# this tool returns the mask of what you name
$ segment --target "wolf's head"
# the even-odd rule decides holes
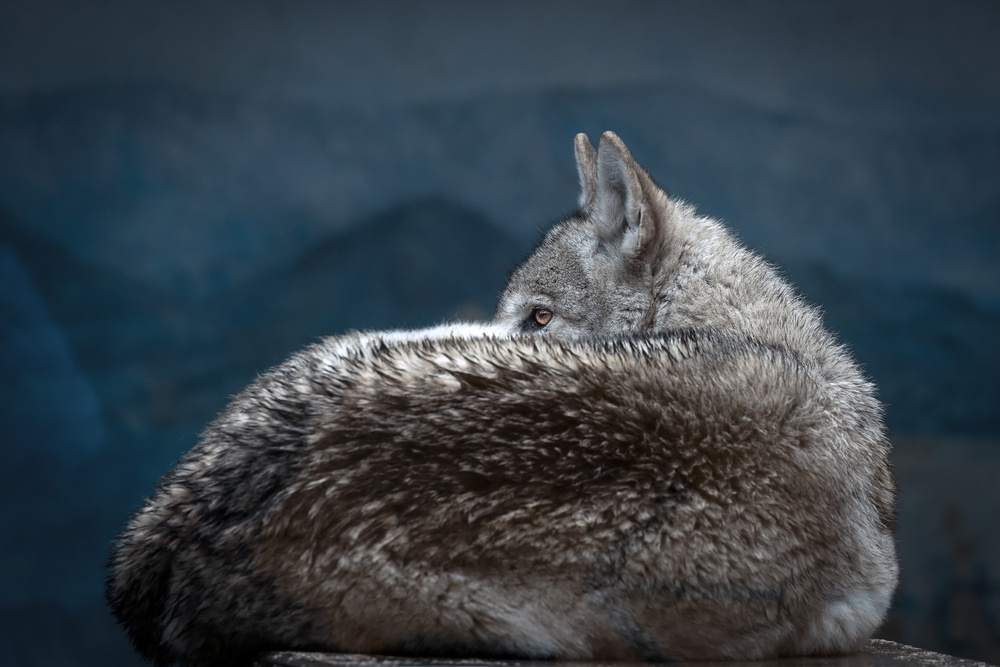
[[[623,143],[613,132],[604,133],[596,152],[585,134],[577,135],[575,142],[577,164],[581,186],[580,211],[551,230],[532,256],[515,271],[499,303],[494,323],[514,331],[543,333],[561,338],[641,332],[652,328],[654,309],[654,276],[662,261],[667,219],[674,211],[669,198],[635,162]]]
[[[794,290],[761,258],[743,247],[719,222],[697,214],[693,207],[667,194],[632,157],[619,136],[605,132],[596,151],[583,133],[576,136],[575,147],[581,190],[579,211],[552,229],[532,255],[513,274],[501,298],[492,324],[511,332],[535,333],[560,338],[644,334],[687,328],[717,329],[803,349],[822,335],[818,316],[796,296]]]

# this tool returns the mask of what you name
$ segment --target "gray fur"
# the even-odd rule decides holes
[[[323,340],[267,373],[236,397],[127,524],[112,556],[107,598],[139,650],[159,664],[221,665],[269,648],[315,648],[353,652],[411,652],[589,659],[759,658],[856,650],[882,621],[898,577],[894,543],[894,487],[879,403],[851,357],[823,328],[820,319],[766,263],[739,245],[722,226],[657,187],[613,133],[604,134],[597,153],[582,134],[576,138],[582,209],[553,230],[510,280],[491,325],[459,325],[417,332],[355,334]]]

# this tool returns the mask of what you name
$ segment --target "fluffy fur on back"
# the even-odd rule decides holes
[[[235,398],[126,526],[112,557],[108,599],[139,651],[161,664],[235,664],[268,648],[319,648],[333,651],[594,659],[757,658],[857,650],[881,622],[895,586],[894,488],[879,404],[848,353],[823,330],[819,317],[766,264],[737,244],[721,226],[665,195],[634,162],[618,138],[607,133],[598,152],[577,138],[582,210],[555,229],[511,279],[492,325],[459,325],[420,332],[354,334],[323,340],[267,373]]]

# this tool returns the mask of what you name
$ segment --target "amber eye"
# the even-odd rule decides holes
[[[540,308],[533,309],[532,317],[539,327],[543,327],[549,323],[552,318],[552,312],[548,310]]]

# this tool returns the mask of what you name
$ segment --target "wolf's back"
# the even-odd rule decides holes
[[[890,514],[871,479],[845,480],[862,465],[855,451],[839,452],[834,434],[854,427],[830,421],[837,400],[787,351],[713,332],[691,332],[573,344],[526,338],[447,339],[418,342],[369,341],[357,347],[335,338],[294,357],[246,390],[167,477],[150,503],[133,517],[113,558],[109,599],[140,651],[160,662],[214,663],[273,646],[322,647],[333,650],[379,652],[396,650],[580,658],[648,658],[775,654],[796,633],[793,620],[821,615],[813,602],[841,589],[841,577],[867,578],[871,563],[860,563],[853,574],[828,565],[829,555],[866,551],[864,531],[886,532],[878,516]],[[675,648],[706,630],[691,623],[707,610],[728,619],[715,627],[728,636],[725,652],[709,641],[698,651]],[[772,624],[767,642],[745,623],[756,614],[786,620]]]

